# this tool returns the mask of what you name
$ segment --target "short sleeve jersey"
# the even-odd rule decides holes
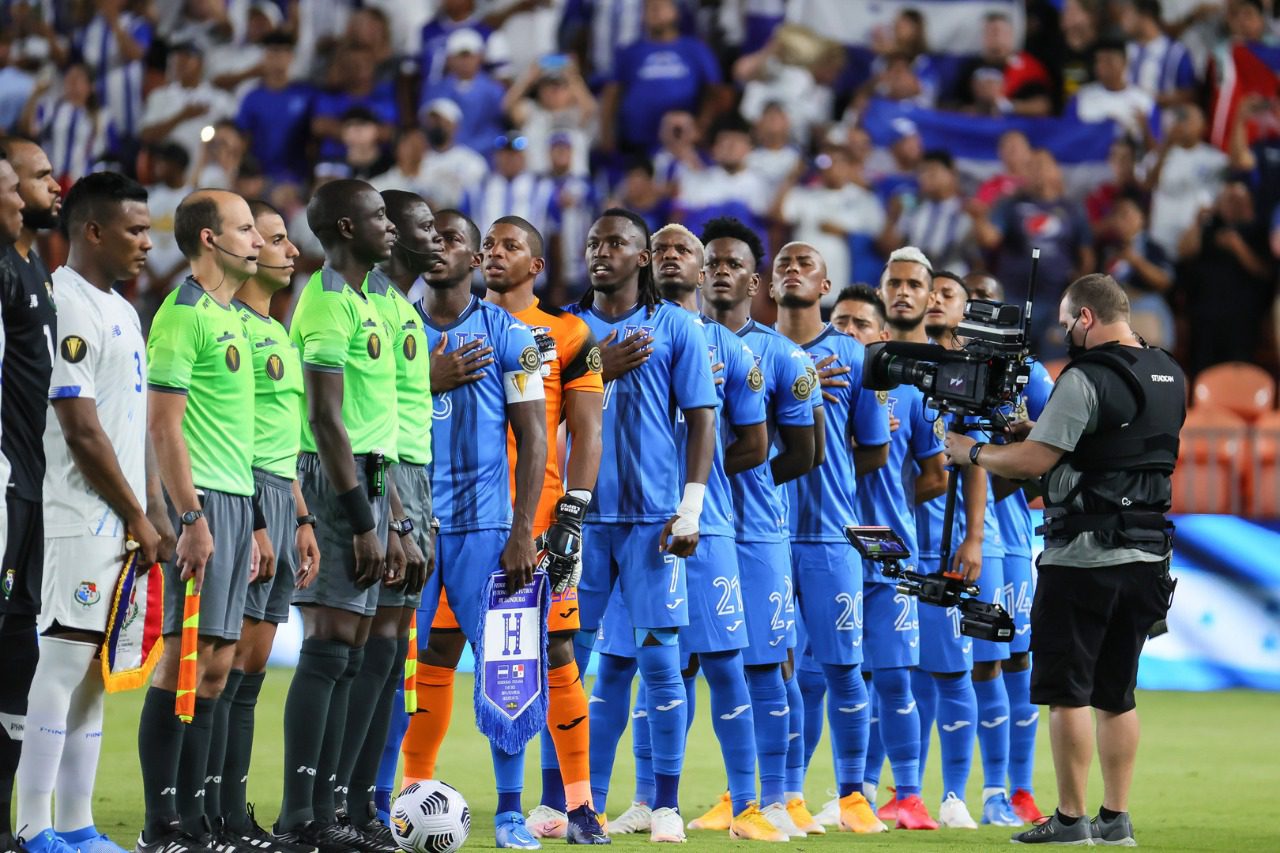
[[[12,495],[31,501],[40,502],[46,462],[43,441],[48,405],[46,400],[58,327],[49,272],[38,255],[32,250],[25,260],[11,245],[0,258],[0,302],[8,345],[7,354],[3,360],[4,398],[0,410],[3,426],[0,444],[12,467],[8,485]]]
[[[940,555],[946,497],[944,493],[926,502],[915,504],[917,558],[937,559]],[[932,426],[939,441],[945,441],[945,436],[952,420],[952,415],[942,415],[931,409],[926,409],[926,418],[932,421]],[[955,518],[952,530],[952,552],[958,546],[963,530],[963,497],[962,486],[958,486],[958,490]],[[913,476],[918,476],[919,472],[918,466],[913,466]],[[954,469],[950,476],[955,476]]]
[[[301,439],[304,389],[301,361],[298,348],[283,325],[272,317],[263,315],[238,300],[235,305],[240,312],[251,347],[253,372],[255,384],[253,451],[253,467],[289,480],[297,478],[297,460]]]
[[[511,527],[513,494],[509,484],[507,448],[508,418],[506,408],[509,400],[542,398],[541,359],[531,331],[500,307],[474,298],[457,319],[446,326],[435,326],[421,301],[416,306],[423,322],[428,349],[434,349],[447,332],[449,353],[475,340],[494,349],[493,363],[484,368],[482,379],[433,395],[432,419],[433,461],[431,467],[434,510],[445,534]]]
[[[399,288],[380,270],[376,268],[367,277],[364,288],[390,328],[390,340],[396,368],[396,392],[398,425],[396,451],[398,461],[422,465],[429,464],[432,458],[431,433],[432,396],[431,392],[429,359],[421,317]]]
[[[615,332],[619,341],[637,333],[653,337],[651,357],[642,365],[604,385],[602,454],[598,480],[587,519],[607,523],[643,523],[669,520],[680,501],[683,483],[677,459],[675,416],[677,410],[716,407],[718,400],[708,361],[705,338],[693,315],[668,301],[649,307],[638,305],[616,317],[574,305],[566,308],[584,320],[598,341]]]
[[[300,295],[291,324],[291,336],[300,351],[304,369],[343,374],[342,418],[353,453],[357,455],[379,452],[395,458],[397,436],[395,359],[389,350],[394,334],[371,299],[330,267],[326,266],[313,274]],[[308,420],[303,418],[301,447],[304,452],[316,452],[316,444]]]
[[[891,435],[889,458],[886,465],[859,479],[857,497],[859,520],[862,524],[888,526],[901,536],[908,545],[914,558],[916,554],[916,526],[912,497],[905,485],[920,462],[944,452],[943,435],[936,427],[939,422],[926,411],[922,392],[910,385],[901,385],[889,391],[887,404],[890,416],[898,418],[899,426]],[[879,563],[864,561],[864,581],[885,582]]]
[[[789,505],[793,510],[790,520],[792,539],[799,542],[845,542],[843,527],[857,521],[856,498],[857,488],[851,439],[860,447],[877,447],[890,443],[887,395],[864,388],[856,380],[846,387],[828,389],[836,401],[824,400],[825,426],[825,462],[788,484]],[[828,325],[816,339],[801,346],[816,364],[834,354],[837,358],[831,366],[847,366],[852,377],[862,376],[865,349],[861,343]]]
[[[1025,493],[1021,488],[995,503],[995,512],[1002,534],[1006,555],[1028,558],[1032,555],[1032,521]],[[1053,389],[1053,381],[1045,367],[1039,361],[1032,361],[1029,379],[1014,414],[1020,419],[1038,420]]]
[[[553,523],[555,504],[565,492],[560,469],[557,448],[557,434],[560,423],[566,418],[565,399],[567,391],[603,393],[601,374],[601,357],[598,344],[587,325],[580,317],[550,306],[544,307],[536,299],[531,306],[513,315],[517,320],[526,325],[534,336],[541,361],[541,371],[546,409],[548,450],[545,476],[533,527],[538,532],[544,531]],[[508,452],[511,492],[514,497],[515,482],[516,450],[514,434],[508,431]]]
[[[49,400],[92,399],[101,428],[109,440],[123,474],[140,505],[146,506],[146,453],[147,393],[146,349],[137,312],[127,300],[114,290],[99,290],[66,265],[61,267],[51,276],[59,301],[59,334],[47,396]],[[52,537],[87,534],[118,537],[125,533],[124,523],[91,486],[75,463],[53,406],[48,407],[44,445],[48,462],[44,477],[44,518],[46,535]]]
[[[812,397],[817,395],[808,370],[810,359],[799,347],[772,328],[749,321],[737,334],[749,346],[763,382],[761,393],[765,409],[771,447],[775,445],[777,426],[812,426],[814,422]],[[768,461],[754,468],[730,477],[737,540],[743,542],[779,542],[787,540],[789,533],[784,491],[774,483],[770,465]]]

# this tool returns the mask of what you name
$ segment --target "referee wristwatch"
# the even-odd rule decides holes
[[[205,516],[202,510],[191,510],[181,514],[180,519],[181,526],[189,526],[194,524]]]
[[[402,536],[410,535],[415,529],[412,518],[406,517],[399,520],[392,520],[390,523],[391,530]]]
[[[296,517],[296,527],[300,528],[305,525],[309,525],[315,528],[317,522],[317,518],[315,514],[309,513],[304,515],[300,515]]]
[[[980,466],[979,457],[981,450],[987,446],[988,442],[976,442],[970,449],[969,454],[969,458],[972,465],[976,466]]]

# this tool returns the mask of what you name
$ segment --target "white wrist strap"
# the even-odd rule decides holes
[[[698,533],[698,524],[704,501],[706,486],[700,483],[690,482],[685,484],[683,497],[676,510],[676,519],[672,527],[672,535],[687,536]]]

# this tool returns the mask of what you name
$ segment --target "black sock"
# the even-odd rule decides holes
[[[220,819],[223,813],[221,794],[224,778],[224,763],[227,745],[229,715],[232,702],[241,682],[243,672],[239,670],[230,670],[222,693],[216,701],[213,709],[208,761],[204,783],[205,810],[215,828],[219,828]]]
[[[197,696],[192,721],[187,724],[180,753],[177,792],[178,811],[185,833],[198,836],[206,831],[205,790],[205,781],[217,699]]]
[[[346,668],[334,688],[324,738],[312,802],[314,818],[319,824],[331,824],[336,822],[337,807],[345,804],[345,796],[340,796],[338,789],[338,768],[341,757],[349,711],[352,688],[363,665],[365,654],[364,647],[351,649]]]
[[[247,798],[247,778],[250,767],[253,742],[256,705],[265,676],[264,672],[254,673],[240,673],[241,678],[229,711],[225,757],[223,762],[222,813],[228,827],[238,831],[248,831],[249,820],[246,808]]]
[[[151,686],[145,695],[141,712],[138,731],[138,747],[144,796],[147,840],[152,840],[156,835],[167,831],[170,823],[178,816],[175,793],[177,786],[179,762],[187,727],[175,714],[176,693]]]
[[[278,825],[280,831],[289,831],[313,819],[312,805],[325,733],[335,686],[346,669],[351,649],[348,645],[336,641],[313,638],[303,641],[296,670],[288,692],[284,710],[285,775],[282,802]]]
[[[1056,813],[1057,818],[1060,823],[1066,826],[1073,826],[1082,818],[1078,817],[1069,817],[1065,815],[1058,809]]]
[[[355,695],[362,698],[367,695],[373,706],[364,741],[348,773],[347,784],[347,809],[353,820],[362,825],[369,820],[378,770],[385,748],[391,720],[391,711],[397,688],[404,681],[403,668],[408,646],[408,637],[384,640],[393,655],[381,686],[372,686],[369,694],[361,693],[362,681],[358,677]],[[361,676],[370,669],[368,659],[374,648],[374,637],[366,646],[366,664]]]
[[[1112,821],[1119,817],[1124,812],[1119,812],[1108,809],[1104,806],[1100,806],[1099,812],[1099,816],[1103,821],[1108,822]]]
[[[38,659],[37,634],[34,617],[16,614],[0,616],[0,695],[0,713],[4,718],[3,731],[0,735],[0,833],[11,833],[11,803],[16,771],[20,760],[22,743],[21,729],[25,724],[28,696]]]

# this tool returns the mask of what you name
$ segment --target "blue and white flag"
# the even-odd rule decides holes
[[[533,582],[508,595],[504,571],[498,570],[490,574],[483,593],[485,607],[481,614],[476,651],[477,662],[474,700],[477,728],[506,753],[515,754],[545,726],[548,703],[547,666],[547,611],[549,600],[548,578],[545,572],[535,572]]]

